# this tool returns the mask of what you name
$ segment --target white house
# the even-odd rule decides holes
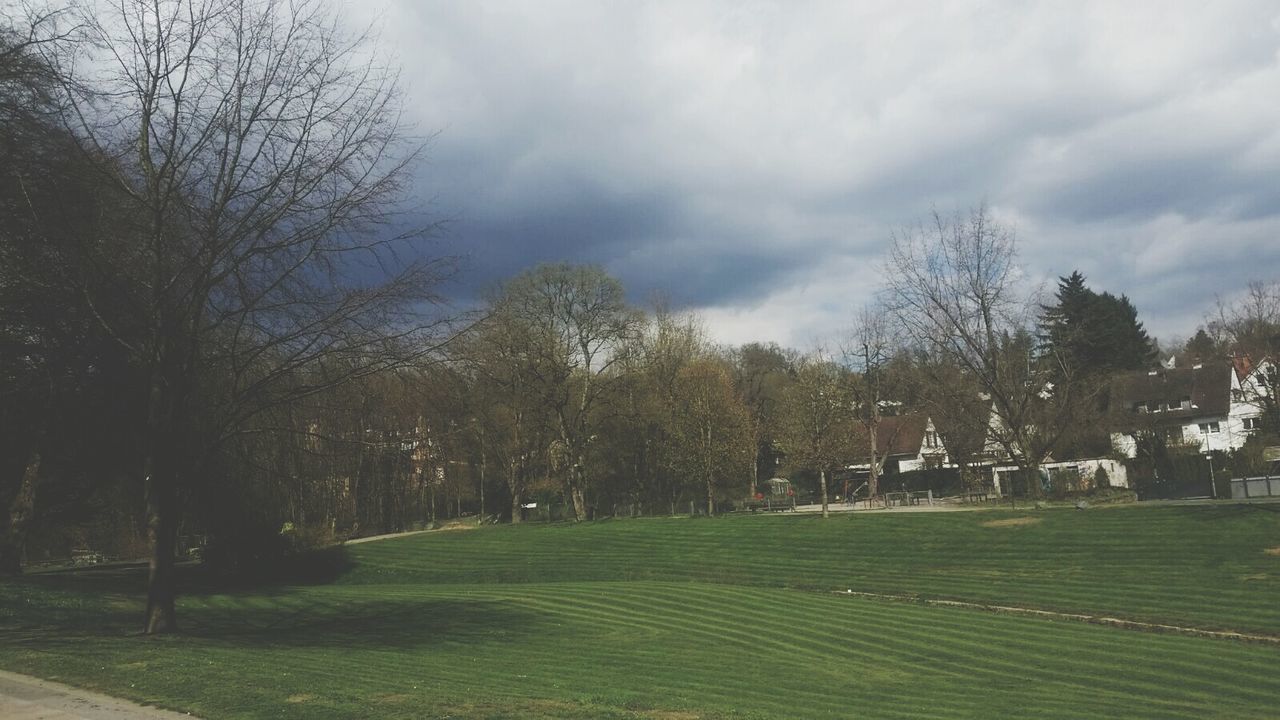
[[[946,449],[931,418],[923,414],[909,414],[882,417],[877,429],[876,456],[882,474],[891,474],[944,466],[948,461]],[[847,468],[856,472],[869,471],[871,459],[869,452]]]
[[[1235,450],[1243,446],[1248,436],[1258,428],[1262,412],[1262,402],[1270,395],[1262,374],[1270,371],[1271,364],[1268,360],[1253,366],[1247,358],[1236,358],[1232,364],[1206,364],[1185,368],[1168,368],[1127,374],[1117,379],[1112,388],[1112,402],[1121,412],[1129,415],[1129,429],[1112,433],[1112,442],[1118,451],[1131,458],[1136,456],[1138,433],[1144,432],[1162,432],[1169,442],[1199,447],[1202,452]]]

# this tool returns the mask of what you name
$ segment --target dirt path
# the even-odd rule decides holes
[[[0,671],[0,718],[7,720],[126,720],[130,719],[163,720],[190,719],[191,715],[162,710],[53,682],[14,673]]]
[[[1211,629],[1147,622],[1087,614],[1059,612],[1026,607],[998,605],[974,602],[925,598],[909,594],[890,594],[854,591],[850,589],[832,592],[841,595],[887,601],[919,603],[932,606],[975,609],[998,613],[1013,614],[1090,623],[1150,632],[1158,632],[1275,644],[1280,644],[1280,636]]]
[[[410,531],[357,538],[344,541],[342,544],[347,545],[351,545],[383,540],[388,539],[416,535],[431,532],[431,530],[420,530],[416,531]]]

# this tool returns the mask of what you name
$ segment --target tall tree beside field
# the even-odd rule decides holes
[[[753,468],[751,493],[755,493],[757,484],[761,481],[761,470],[768,476],[776,470],[779,459],[777,444],[780,423],[779,408],[784,394],[792,379],[797,356],[794,351],[772,344],[748,343],[736,349],[732,354],[736,384],[739,393],[750,410],[757,447],[756,458]]]
[[[855,417],[866,433],[870,462],[868,488],[870,498],[878,495],[878,480],[883,458],[878,457],[878,432],[881,421],[882,403],[889,399],[891,388],[890,368],[899,348],[886,309],[870,305],[860,311],[843,350],[844,361],[853,372],[849,379]]]
[[[505,481],[511,504],[510,511],[513,524],[522,522],[522,509],[530,483],[546,471],[546,459],[554,420],[542,401],[542,384],[548,377],[541,354],[536,348],[533,330],[499,300],[494,311],[474,327],[460,345],[457,353],[465,370],[468,417],[482,465],[493,468]]]
[[[96,91],[92,99],[69,90],[66,121],[129,201],[133,244],[95,259],[125,296],[124,310],[136,328],[130,335],[108,324],[143,378],[142,456],[151,556],[145,630],[165,633],[175,629],[173,557],[185,489],[205,458],[262,412],[340,382],[397,364],[434,342],[434,331],[417,314],[432,301],[441,266],[432,261],[399,262],[392,253],[406,237],[388,233],[385,223],[404,199],[409,167],[419,153],[401,125],[396,75],[371,56],[366,36],[347,34],[320,1],[247,0],[126,0],[81,14],[98,56],[78,63],[90,74],[79,79]],[[308,382],[291,382],[306,369]]]
[[[625,367],[627,376],[631,427],[643,461],[643,470],[634,474],[635,491],[648,494],[650,501],[662,500],[673,512],[690,485],[685,474],[687,466],[681,466],[681,435],[686,386],[686,372],[693,365],[710,359],[711,351],[703,329],[695,316],[677,314],[660,305],[652,315]]]
[[[525,363],[534,380],[532,390],[537,402],[551,414],[557,439],[550,451],[553,462],[564,475],[566,496],[571,500],[577,520],[588,518],[588,494],[593,480],[589,470],[590,450],[599,426],[598,415],[610,401],[619,376],[616,372],[641,327],[641,316],[627,304],[621,284],[598,267],[561,264],[539,266],[512,279],[502,289],[493,307],[504,323],[512,323],[528,340]]]
[[[811,470],[819,474],[823,518],[828,517],[828,474],[854,454],[855,420],[849,383],[844,370],[821,356],[807,356],[799,362],[794,379],[785,392],[780,409],[779,438],[787,457],[787,464],[794,469]]]
[[[716,495],[732,489],[745,489],[754,453],[754,439],[748,410],[736,392],[728,368],[719,360],[707,358],[693,362],[681,369],[676,377],[675,447],[676,466],[686,478],[704,487],[708,515],[714,515]]]
[[[887,299],[904,332],[931,362],[923,365],[922,370],[960,371],[970,378],[991,410],[968,421],[985,432],[989,446],[1000,448],[1019,468],[1033,494],[1039,491],[1030,480],[1078,417],[1079,410],[1093,402],[1096,396],[1081,394],[1073,382],[1072,369],[1062,356],[1033,358],[1034,305],[1020,287],[1014,231],[994,220],[985,205],[963,214],[947,217],[935,212],[927,221],[894,234],[890,255]],[[929,379],[940,390],[949,379],[945,373]]]

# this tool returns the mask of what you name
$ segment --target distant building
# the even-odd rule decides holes
[[[904,415],[882,417],[877,429],[876,458],[882,476],[928,468],[941,467],[948,463],[946,448],[932,420],[926,415],[917,413]],[[860,454],[848,468],[856,473],[869,473],[871,458],[865,440],[858,450]]]
[[[1127,469],[1122,462],[1108,458],[1086,458],[1065,461],[1045,462],[1038,467],[1042,477],[1058,482],[1062,477],[1076,477],[1081,485],[1075,490],[1084,490],[1096,487],[1099,468],[1105,473],[1108,487],[1117,488],[1129,488]],[[1015,465],[997,465],[992,468],[992,478],[995,495],[1001,495],[1009,488],[1014,487],[1014,480],[1021,470]]]
[[[1263,403],[1270,395],[1263,374],[1269,371],[1270,361],[1265,361],[1255,366],[1246,356],[1227,364],[1204,364],[1186,368],[1168,368],[1122,375],[1112,385],[1111,401],[1119,418],[1117,431],[1112,433],[1112,445],[1128,458],[1136,457],[1138,436],[1144,432],[1161,434],[1169,443],[1198,447],[1202,452],[1238,450],[1260,425]]]

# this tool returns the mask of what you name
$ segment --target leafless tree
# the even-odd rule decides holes
[[[1208,328],[1250,372],[1241,388],[1243,401],[1255,406],[1260,413],[1269,432],[1280,432],[1280,281],[1251,281],[1244,294],[1232,303],[1219,299]]]
[[[100,250],[98,261],[128,299],[125,311],[108,312],[91,296],[102,322],[142,369],[146,411],[139,420],[150,539],[152,546],[146,632],[175,630],[173,560],[181,487],[213,446],[242,432],[255,414],[340,382],[395,365],[435,344],[438,318],[422,319],[443,268],[439,260],[401,260],[396,250],[421,233],[393,231],[411,167],[421,152],[402,123],[396,74],[372,55],[369,34],[347,32],[320,0],[118,0],[80,13],[97,54],[79,63],[79,81],[96,92],[89,97],[68,84],[67,124],[129,199],[130,243]],[[306,382],[290,382],[307,368]]]
[[[870,461],[868,488],[870,497],[878,496],[878,477],[884,458],[878,457],[878,436],[883,402],[889,399],[890,380],[888,376],[891,363],[901,346],[895,336],[896,326],[891,323],[887,310],[879,306],[866,306],[858,313],[854,326],[844,344],[842,352],[845,363],[853,372],[849,384],[856,420],[862,425],[868,442]]]
[[[1030,479],[1070,426],[1075,413],[1089,402],[1068,382],[1053,383],[1066,369],[1052,359],[1037,357],[1033,334],[1035,302],[1021,291],[1014,231],[994,220],[985,205],[948,218],[935,211],[928,221],[895,233],[889,259],[887,301],[906,334],[923,352],[938,361],[925,367],[955,368],[972,378],[990,406],[990,413],[971,419],[984,427],[988,445],[997,447],[1017,465],[1024,476]],[[933,384],[942,392],[947,378],[938,376]]]

